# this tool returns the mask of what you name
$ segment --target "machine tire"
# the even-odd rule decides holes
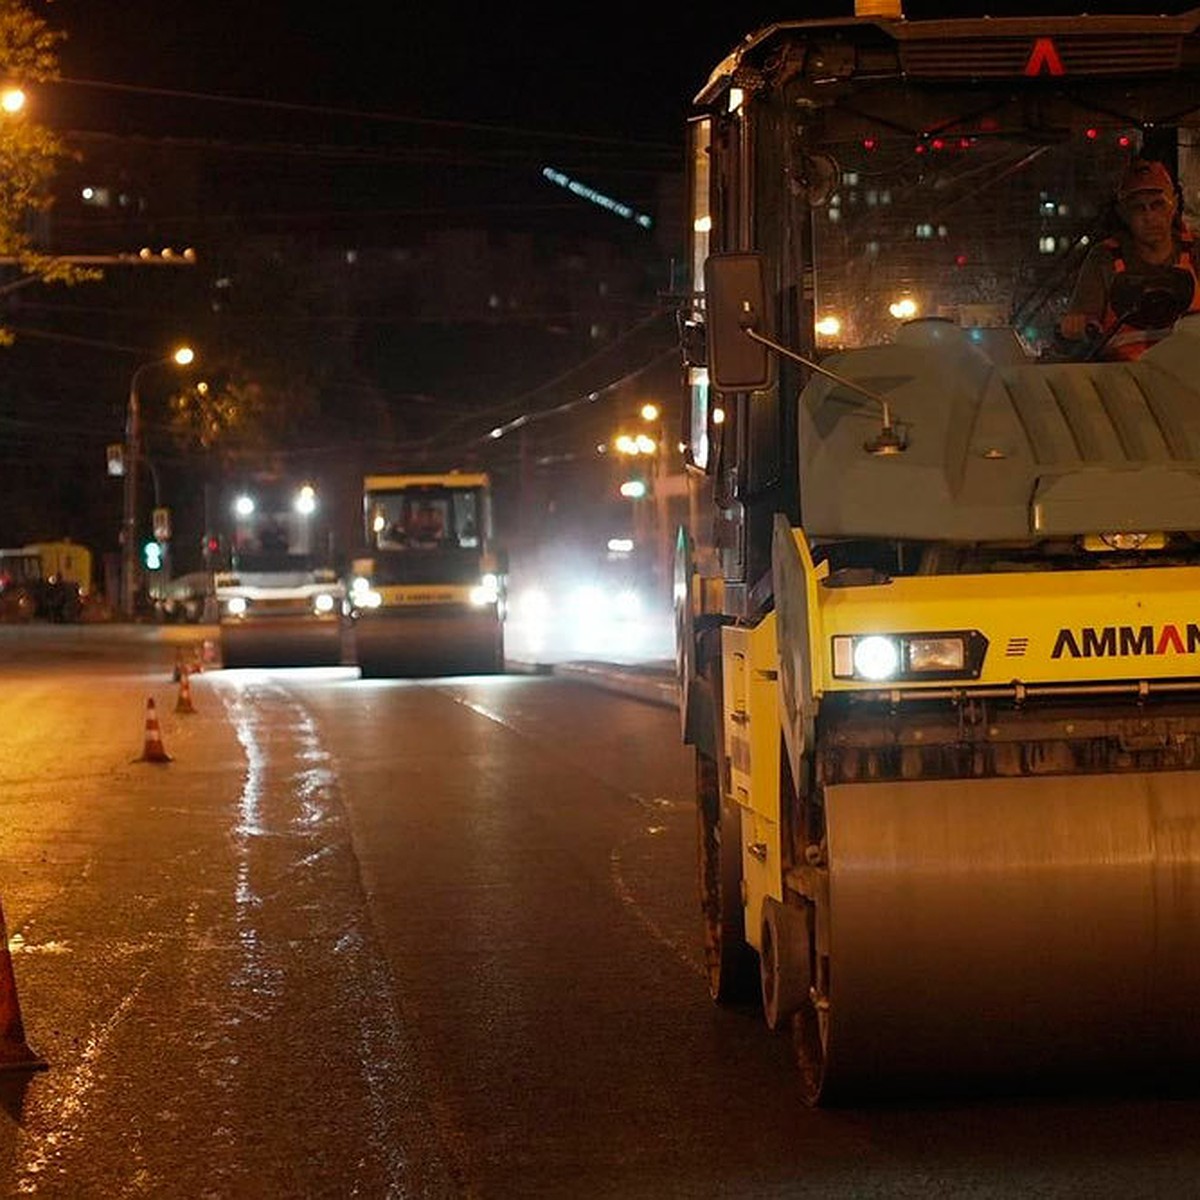
[[[792,1015],[792,1033],[795,1056],[801,1079],[802,1097],[806,1105],[813,1107],[831,1102],[833,1098],[826,1086],[826,1071],[829,1033],[827,1012],[820,1011],[809,996]]]
[[[807,912],[801,906],[785,904],[771,896],[763,901],[759,959],[761,992],[764,1018],[769,1028],[774,1031],[788,1026],[791,1017],[809,1000],[811,982],[811,942]]]
[[[742,872],[740,838],[740,814],[735,803],[722,797],[717,763],[706,755],[696,752],[696,782],[698,825],[698,869],[705,938],[705,956],[710,995],[719,1003],[737,1003],[753,1000],[759,991],[757,966],[753,951],[744,939],[744,913],[741,895]]]

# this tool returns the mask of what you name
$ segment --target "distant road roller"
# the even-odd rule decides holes
[[[336,666],[343,657],[344,588],[333,566],[332,538],[315,484],[275,476],[259,475],[236,483],[222,499],[226,565],[215,573],[215,593],[218,611],[222,662],[225,667],[278,666]]]
[[[492,673],[504,670],[505,575],[503,557],[493,545],[490,479],[485,473],[369,475],[364,480],[363,495],[366,548],[355,560],[347,596],[356,658],[362,676],[432,676],[461,673]]]
[[[1148,271],[1132,251],[1127,180],[1135,159],[1162,165],[1133,174],[1180,177],[1184,199],[1197,197],[1200,85],[1200,9],[1180,16],[905,20],[875,2],[868,17],[775,23],[746,37],[700,91],[691,122],[688,300],[681,315],[686,381],[684,435],[693,519],[678,538],[675,590],[682,735],[696,750],[700,883],[710,990],[718,1001],[757,996],[768,1027],[790,1034],[812,1104],[872,1094],[1120,1081],[1167,1071],[1192,1080],[1200,1060],[1200,374],[1200,290],[1181,198],[1164,187],[1142,198],[1173,219],[1174,250]],[[1080,263],[1108,254],[1109,311],[1091,343],[1065,343],[1058,331]]]

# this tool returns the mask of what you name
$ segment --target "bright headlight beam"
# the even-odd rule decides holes
[[[891,678],[897,673],[900,663],[900,655],[898,643],[892,638],[876,635],[866,637],[855,643],[853,654],[854,667],[857,674],[866,679],[874,681],[883,681]]]

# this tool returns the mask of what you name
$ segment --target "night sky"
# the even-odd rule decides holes
[[[88,162],[110,154],[127,158],[134,187],[140,166],[197,162],[204,209],[153,210],[162,234],[202,240],[229,216],[245,232],[301,237],[308,231],[331,231],[349,247],[372,220],[382,246],[420,241],[412,223],[423,220],[443,227],[557,229],[555,222],[591,221],[605,238],[620,224],[542,180],[542,166],[554,166],[638,208],[652,206],[664,177],[682,172],[685,116],[714,66],[750,31],[776,20],[849,14],[853,0],[793,0],[790,4],[668,5],[424,4],[383,7],[375,3],[308,4],[294,0],[31,0],[31,7],[67,36],[59,52],[62,82],[33,90],[33,111]],[[182,313],[155,292],[122,294],[115,276],[110,287],[21,290],[9,317],[20,338],[6,359],[10,392],[0,451],[7,487],[0,499],[0,544],[44,535],[35,526],[45,511],[57,512],[54,536],[62,532],[65,514],[96,510],[101,535],[78,531],[101,548],[117,522],[98,509],[115,495],[95,467],[120,424],[130,365],[151,352]],[[507,352],[530,378],[493,380],[480,389],[490,406],[509,399],[518,413],[530,388],[557,377],[571,364]],[[404,377],[399,391],[439,394],[438,418],[462,399],[450,383]],[[1075,13],[1080,5],[991,3],[952,6],[1001,15],[1038,9]],[[90,226],[64,203],[54,213],[60,238],[89,237]],[[907,0],[911,18],[945,15],[950,6],[937,0]],[[1093,1],[1089,11],[1136,10],[1137,4]],[[38,329],[64,329],[73,341],[32,337]],[[46,500],[41,483],[49,474],[62,494]],[[19,506],[20,471],[28,473],[28,496]],[[1184,8],[1164,1],[1145,9]],[[183,167],[179,195],[190,185]]]
[[[283,0],[193,0],[188,4],[164,0],[54,0],[36,7],[70,38],[62,50],[63,75],[207,94],[241,96],[426,118],[506,124],[587,134],[674,139],[688,99],[700,88],[712,66],[748,31],[775,20],[851,12],[853,0],[799,0],[715,6],[690,4],[401,4],[391,8],[373,3],[309,4]],[[973,12],[998,16],[1032,12],[1179,11],[1189,6],[1177,0],[1007,3],[1002,0],[906,0],[905,11],[914,18]]]
[[[116,0],[50,0],[35,7],[68,36],[61,52],[62,73],[68,81],[45,96],[45,118],[59,128],[164,136],[218,136],[249,141],[274,138],[442,148],[455,128],[493,127],[503,153],[533,168],[565,147],[594,145],[596,164],[624,149],[651,170],[662,163],[652,146],[680,155],[686,109],[714,65],[749,31],[775,20],[849,13],[854,0],[800,0],[715,6],[688,4],[449,4],[301,3],[285,0]],[[955,11],[1006,15],[1032,12],[1179,11],[1187,2],[1005,3],[1001,0],[907,0],[906,12],[916,19]]]

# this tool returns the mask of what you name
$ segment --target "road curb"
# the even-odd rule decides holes
[[[678,708],[678,686],[673,677],[661,671],[622,667],[612,664],[589,662],[571,662],[552,665],[553,675],[578,680],[635,699],[667,708]]]

